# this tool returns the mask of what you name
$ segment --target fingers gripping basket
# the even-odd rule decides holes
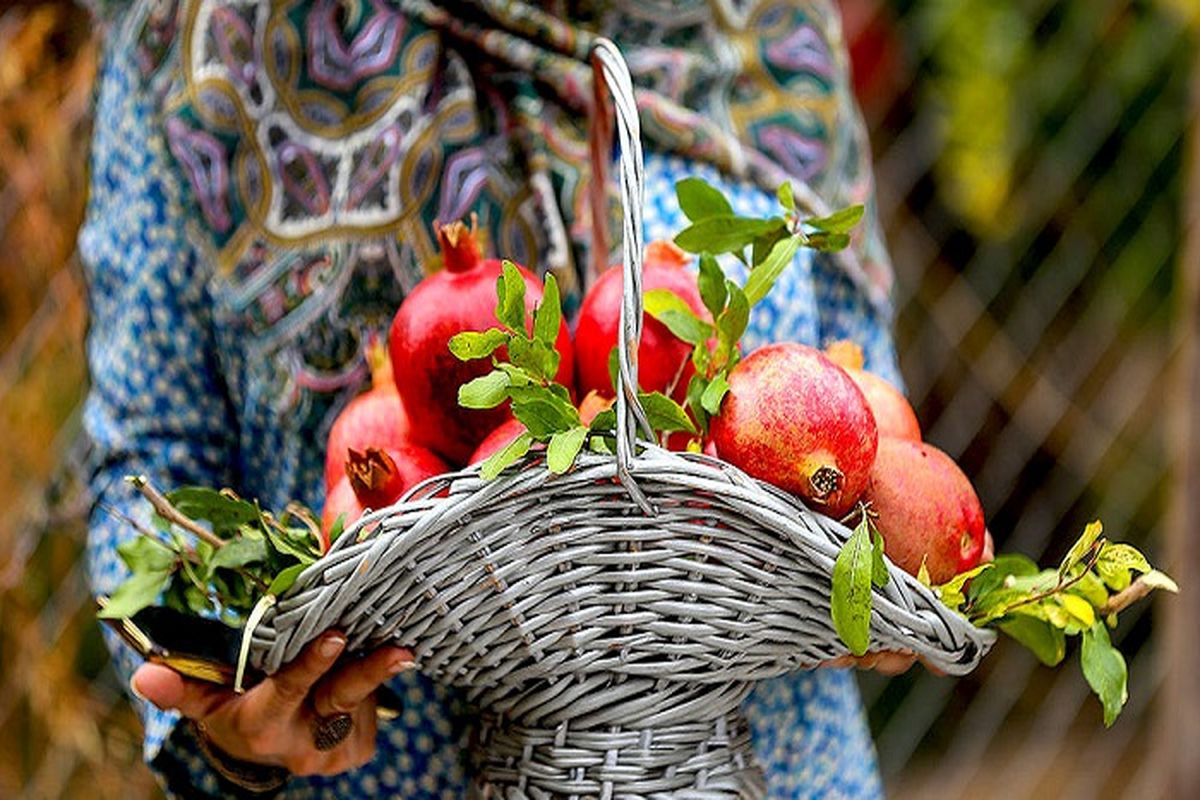
[[[427,481],[396,505],[370,515],[346,533],[253,627],[249,641],[250,662],[270,673],[325,629],[344,629],[353,649],[391,641],[412,649],[422,672],[464,691],[483,721],[474,757],[479,793],[504,798],[593,797],[764,797],[765,789],[739,706],[755,683],[848,653],[830,622],[830,578],[835,557],[851,531],[718,459],[667,451],[639,439],[649,428],[637,400],[636,355],[641,326],[642,170],[638,120],[629,73],[614,44],[600,39],[593,57],[613,95],[621,149],[620,182],[624,206],[624,302],[621,309],[617,456],[583,453],[570,473],[553,476],[536,453],[498,479],[484,482],[473,469]],[[872,649],[910,649],[947,673],[963,674],[974,667],[993,641],[942,605],[914,579],[889,564],[891,581],[875,592],[871,628]]]

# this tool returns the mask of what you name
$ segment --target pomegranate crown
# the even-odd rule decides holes
[[[444,269],[454,273],[464,272],[475,267],[481,259],[477,228],[477,215],[472,213],[469,227],[462,221],[457,220],[443,225],[436,222],[434,226],[441,252]]]
[[[397,478],[397,468],[393,459],[381,449],[370,447],[364,452],[349,448],[346,464],[346,473],[356,497],[365,504],[377,504],[389,502],[387,497],[380,500],[380,495],[385,495],[393,488],[391,484]]]

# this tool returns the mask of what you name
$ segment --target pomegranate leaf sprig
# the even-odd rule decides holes
[[[303,570],[322,555],[318,523],[310,510],[293,502],[278,517],[229,491],[189,485],[162,494],[141,475],[126,479],[153,506],[152,530],[124,517],[140,534],[118,546],[118,554],[132,573],[105,601],[98,617],[116,619],[128,618],[162,598],[162,605],[189,615],[215,617],[232,626],[240,626],[263,595],[279,595],[289,588]]]
[[[1144,555],[1130,544],[1110,542],[1102,536],[1102,524],[1096,520],[1087,526],[1057,568],[1039,569],[1031,559],[1019,554],[1001,554],[991,563],[932,588],[939,599],[978,626],[993,625],[1022,644],[1047,666],[1056,666],[1064,659],[1066,636],[1082,636],[1080,652],[1083,675],[1103,705],[1105,726],[1113,725],[1127,698],[1127,666],[1121,653],[1111,642],[1108,630],[1117,626],[1119,612],[1156,589],[1178,592],[1177,584],[1167,575],[1153,568]]]
[[[1044,665],[1057,666],[1066,656],[1066,636],[1082,636],[1081,665],[1086,680],[1102,703],[1106,727],[1114,723],[1127,698],[1127,668],[1124,658],[1111,641],[1108,629],[1117,627],[1117,613],[1156,589],[1178,591],[1173,579],[1152,568],[1146,557],[1131,545],[1106,541],[1099,521],[1088,525],[1057,568],[1041,569],[1027,556],[1003,553],[993,561],[962,573],[943,584],[932,586],[923,563],[917,577],[942,602],[975,625],[995,627],[1030,650]],[[835,629],[854,655],[863,655],[868,649],[872,583],[880,587],[888,582],[882,559],[882,540],[874,541],[871,517],[865,513],[834,565],[831,611]]]
[[[850,206],[825,217],[804,217],[797,208],[790,183],[781,184],[777,193],[782,213],[764,219],[737,215],[721,191],[696,176],[675,183],[679,206],[691,224],[673,239],[682,250],[698,255],[698,289],[712,322],[699,318],[681,297],[666,289],[649,290],[645,295],[645,311],[666,326],[675,336],[693,346],[692,361],[696,371],[687,388],[687,405],[702,432],[707,432],[709,418],[716,415],[729,388],[727,377],[740,359],[738,343],[748,326],[750,310],[765,298],[802,246],[829,253],[843,249],[850,244],[850,233],[863,217],[863,205]],[[743,286],[726,277],[716,258],[730,253],[750,269]]]
[[[511,261],[504,261],[497,283],[496,317],[502,327],[456,334],[449,342],[449,350],[462,361],[491,357],[494,370],[460,386],[457,402],[465,408],[490,409],[510,401],[513,415],[526,429],[507,446],[488,458],[480,466],[480,476],[488,481],[525,456],[536,442],[545,443],[547,468],[558,475],[570,469],[584,446],[600,452],[612,452],[616,425],[615,413],[610,410],[599,413],[589,425],[584,425],[566,387],[554,380],[561,359],[555,344],[561,319],[560,293],[553,275],[546,275],[542,300],[533,313],[532,332],[527,334],[524,281]],[[682,407],[661,393],[643,393],[639,395],[652,428],[657,432],[697,431]]]

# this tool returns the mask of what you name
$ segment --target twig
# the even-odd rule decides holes
[[[145,476],[132,476],[127,479],[151,504],[157,513],[165,519],[185,529],[215,548],[221,548],[225,542],[195,521],[189,518],[176,509],[160,492],[151,485]]]
[[[1070,580],[1065,582],[1060,581],[1052,588],[1014,603],[1006,607],[1000,615],[990,612],[983,616],[993,619],[999,619],[1017,608],[1034,603],[1065,591],[1081,581],[1090,571],[1097,561],[1102,547],[1106,540],[1102,538],[1095,541],[1083,559],[1076,563],[1086,563],[1085,567],[1080,573]]]
[[[1127,587],[1116,594],[1112,595],[1105,604],[1097,610],[1098,615],[1104,616],[1120,612],[1130,605],[1150,594],[1154,588],[1144,581],[1140,576]]]

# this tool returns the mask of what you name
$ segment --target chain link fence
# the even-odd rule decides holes
[[[928,438],[961,462],[980,492],[998,546],[1054,563],[1088,520],[1101,518],[1112,537],[1135,543],[1161,562],[1170,481],[1165,425],[1166,380],[1179,350],[1176,284],[1182,251],[1189,135],[1196,136],[1197,6],[1192,0],[842,0],[860,94],[873,131],[880,206],[898,273],[897,334],[903,372]],[[0,437],[8,456],[0,464],[0,496],[8,524],[0,527],[0,732],[0,797],[153,797],[153,780],[139,764],[140,730],[106,661],[82,570],[85,498],[79,480],[78,418],[83,389],[84,292],[72,248],[82,212],[89,106],[98,52],[85,13],[62,2],[0,10]],[[1047,670],[1021,649],[1000,644],[976,674],[960,681],[934,677],[919,669],[888,680],[864,674],[862,682],[888,790],[897,798],[1165,797],[1165,782],[1150,743],[1164,713],[1160,606],[1145,604],[1127,611],[1116,636],[1131,671],[1129,706],[1108,731],[1071,654],[1061,670]]]

